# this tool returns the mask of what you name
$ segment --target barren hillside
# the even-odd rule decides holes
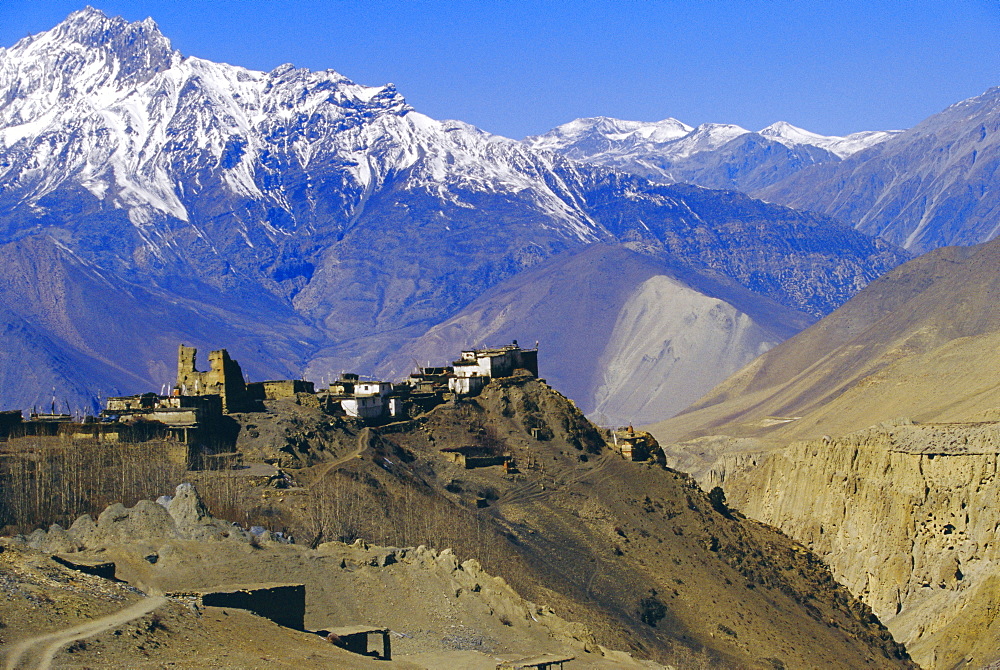
[[[914,667],[866,606],[851,596],[808,551],[774,530],[730,512],[720,500],[711,501],[689,477],[654,465],[624,461],[570,402],[538,380],[523,377],[493,381],[478,398],[441,405],[417,421],[332,437],[341,430],[308,406],[274,403],[269,414],[243,415],[246,454],[278,454],[290,488],[275,488],[269,477],[247,477],[241,486],[247,500],[267,500],[274,521],[317,550],[279,544],[257,549],[244,543],[214,540],[210,522],[202,538],[135,539],[122,532],[93,533],[78,528],[61,549],[83,548],[115,559],[127,580],[146,589],[198,588],[221,582],[300,581],[307,584],[306,626],[377,620],[404,634],[398,645],[416,655],[470,651],[487,654],[531,652],[537,645],[529,632],[504,624],[501,605],[489,604],[496,617],[460,609],[488,597],[486,576],[465,585],[460,562],[475,558],[486,572],[503,578],[516,594],[570,622],[561,639],[596,650],[596,645],[679,667],[800,668]],[[496,466],[468,469],[446,459],[440,450],[468,445],[494,449],[514,457],[516,472]],[[322,542],[357,537],[388,546],[430,545],[435,550],[366,549]],[[102,515],[104,525],[116,528],[111,519],[155,518],[146,502],[130,510],[119,507]],[[444,582],[406,574],[422,563],[447,566]],[[229,474],[200,473],[204,487]],[[64,535],[34,535],[36,546]],[[430,608],[411,621],[405,613]]]
[[[987,667],[997,660],[993,614],[1000,600],[996,590],[993,534],[997,526],[995,479],[999,452],[996,421],[1000,416],[1000,307],[997,272],[1000,246],[995,240],[975,247],[939,249],[896,269],[870,286],[830,316],[772,350],[715,389],[684,414],[651,428],[666,444],[668,463],[693,473],[704,487],[721,485],[735,505],[751,517],[776,526],[817,552],[856,595],[869,604],[920,664],[928,668]]]
[[[761,356],[676,417],[650,427],[662,443],[712,434],[757,438],[775,445],[789,440],[842,434],[905,415],[919,421],[962,421],[1000,405],[1000,285],[1000,245],[995,241],[972,247],[948,247],[931,252],[900,267],[876,281],[828,317]]]

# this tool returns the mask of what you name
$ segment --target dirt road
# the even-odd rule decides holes
[[[48,670],[53,658],[60,648],[75,641],[90,637],[148,614],[168,601],[164,596],[151,596],[135,603],[129,607],[104,617],[73,627],[18,642],[9,650],[5,666],[6,670],[15,670],[33,667],[39,670]],[[38,659],[32,666],[32,658]]]

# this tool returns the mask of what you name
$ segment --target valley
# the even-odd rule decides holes
[[[754,200],[738,193],[661,183],[577,161],[455,121],[436,121],[413,109],[393,86],[361,86],[334,72],[282,66],[265,73],[182,55],[152,21],[129,22],[91,8],[76,12],[56,27],[0,51],[0,91],[11,92],[0,113],[0,255],[10,274],[0,284],[5,321],[33,374],[7,360],[0,374],[21,382],[0,387],[0,399],[12,406],[48,405],[55,385],[61,411],[99,410],[95,387],[106,397],[160,387],[170,378],[159,365],[177,340],[211,348],[219,339],[242,342],[238,354],[257,376],[328,378],[350,367],[374,376],[409,371],[417,348],[488,294],[516,303],[523,273],[571,260],[596,245],[620,247],[632,261],[704,295],[701,306],[739,294],[739,303],[720,307],[728,317],[648,346],[701,360],[704,352],[682,350],[707,327],[717,343],[728,343],[736,314],[768,314],[767,322],[737,337],[739,349],[705,381],[660,355],[660,365],[686,390],[667,408],[658,409],[632,397],[620,372],[601,373],[625,354],[594,348],[575,364],[602,372],[567,389],[581,406],[616,421],[660,419],[694,399],[748,358],[836,307],[873,279],[910,257],[907,252],[830,219]],[[503,315],[507,332],[534,321],[541,332],[522,334],[524,341],[563,330],[554,315],[510,310]],[[619,310],[643,291],[630,269],[619,288]],[[554,293],[552,314],[575,310],[584,294]],[[489,346],[493,324],[459,346]],[[634,318],[595,304],[611,323]],[[576,375],[559,355],[552,373]],[[124,371],[118,362],[126,350],[134,364]]]

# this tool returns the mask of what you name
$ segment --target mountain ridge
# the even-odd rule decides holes
[[[667,255],[701,273],[731,278],[759,295],[814,316],[825,313],[908,255],[830,220],[755,201],[741,195],[659,183],[585,164],[453,121],[436,121],[413,110],[392,86],[359,86],[333,71],[313,72],[285,65],[265,73],[180,55],[149,21],[131,24],[90,9],[75,13],[63,24],[0,52],[0,93],[9,103],[0,109],[0,245],[43,238],[110,285],[143,286],[152,311],[174,314],[170,332],[200,347],[217,348],[221,340],[196,322],[226,313],[236,319],[243,343],[233,352],[253,369],[251,357],[267,351],[269,370],[297,378],[306,368],[318,378],[347,369],[366,371],[394,363],[401,346],[461,311],[484,292],[549,259],[596,243],[625,244],[646,254]],[[144,376],[163,358],[159,335],[163,322],[111,316],[119,305],[109,299],[105,324],[79,324],[91,350],[117,346],[130,350]],[[246,304],[253,304],[258,319],[280,324],[257,336],[246,328]],[[19,317],[47,324],[44,305],[18,305]],[[44,282],[41,259],[19,265],[27,282]],[[110,326],[117,319],[136,324],[139,345]],[[19,394],[48,399],[48,387]],[[69,64],[60,77],[49,76],[64,59]],[[118,41],[136,38],[119,53]]]
[[[575,119],[543,134],[525,138],[524,142],[535,148],[554,151],[578,161],[617,169],[662,181],[691,183],[710,188],[734,189],[749,192],[769,186],[810,165],[836,162],[884,141],[900,131],[864,131],[841,137],[820,135],[780,121],[754,132],[732,124],[706,123],[693,127],[671,118],[656,122],[629,121],[604,117]]]
[[[1000,203],[992,186],[1000,160],[1000,87],[994,87],[979,95],[954,104],[885,142],[846,159],[842,164],[811,167],[754,193],[766,199],[831,215],[910,250],[920,252],[943,246],[977,244],[994,238],[1000,230],[996,223]]]
[[[652,429],[667,442],[707,434],[724,427],[733,437],[753,437],[771,441],[821,438],[824,434],[840,435],[905,415],[920,421],[966,421],[1000,403],[992,374],[997,362],[988,354],[998,337],[995,269],[1000,251],[1000,240],[975,246],[941,248],[910,261],[875,281],[834,313],[759,358],[691,406],[686,412]],[[784,422],[766,422],[767,417],[798,417]]]

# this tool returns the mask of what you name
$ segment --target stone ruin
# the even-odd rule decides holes
[[[237,361],[233,360],[225,349],[209,352],[209,371],[200,372],[196,368],[197,349],[180,344],[178,351],[178,374],[174,389],[175,395],[189,396],[217,395],[221,398],[223,413],[246,411],[249,405],[243,372]]]

